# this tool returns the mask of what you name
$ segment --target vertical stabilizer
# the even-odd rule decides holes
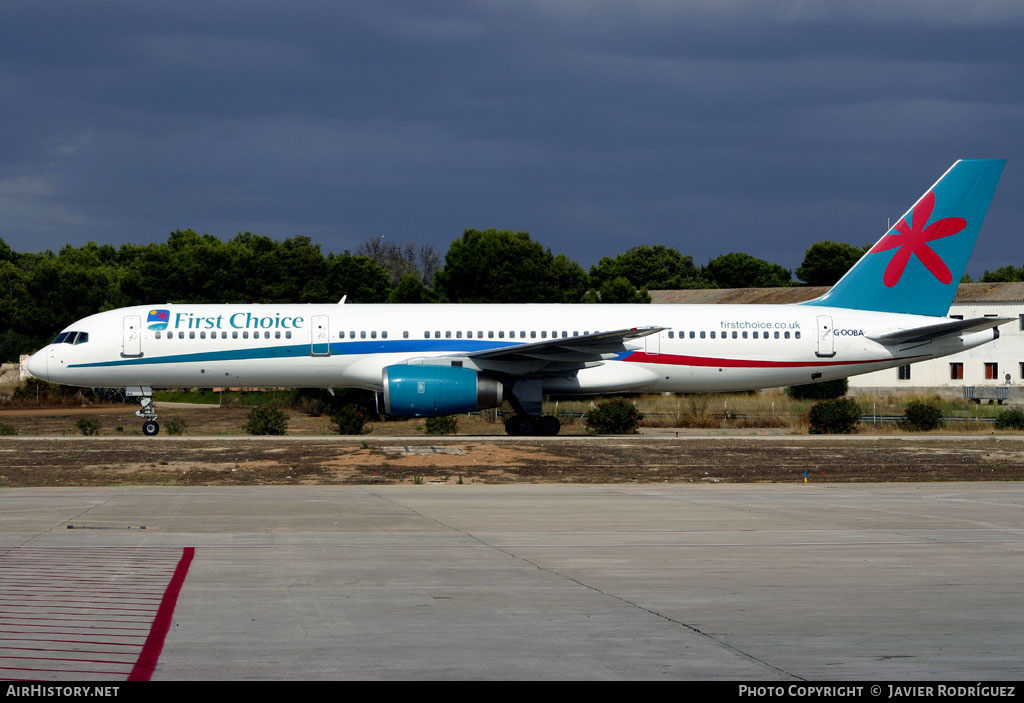
[[[937,316],[945,316],[956,292],[1005,164],[1005,159],[958,160],[857,263],[827,294],[804,304],[811,305]]]

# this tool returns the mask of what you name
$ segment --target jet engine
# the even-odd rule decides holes
[[[481,375],[475,370],[454,366],[397,364],[386,367],[382,371],[383,392],[377,394],[378,409],[389,415],[412,417],[428,417],[441,416],[501,406],[503,399],[503,388],[500,381]]]

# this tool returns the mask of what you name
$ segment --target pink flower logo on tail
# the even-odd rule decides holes
[[[898,283],[906,268],[912,255],[916,255],[919,260],[942,284],[949,284],[952,280],[952,274],[942,259],[928,246],[929,242],[956,234],[965,228],[967,223],[964,218],[956,217],[944,218],[924,227],[934,210],[935,196],[930,190],[914,209],[912,213],[913,226],[907,224],[906,219],[902,219],[894,226],[900,235],[887,234],[868,253],[874,253],[899,248],[890,261],[884,272],[883,281],[887,287],[893,287]]]

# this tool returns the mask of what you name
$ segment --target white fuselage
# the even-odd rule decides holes
[[[206,387],[241,386],[382,388],[382,369],[407,360],[459,354],[618,329],[653,326],[667,329],[627,344],[628,351],[587,367],[543,378],[543,392],[573,394],[612,392],[689,392],[732,391],[800,384],[851,376],[951,354],[983,344],[995,337],[992,329],[916,344],[887,346],[871,340],[871,336],[948,321],[944,318],[795,305],[169,305],[131,307],[94,314],[67,327],[65,341],[50,344],[31,358],[29,369],[34,376],[63,384],[83,386]]]

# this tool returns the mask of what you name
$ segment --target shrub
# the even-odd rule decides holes
[[[18,434],[17,428],[12,425],[5,423],[0,423],[0,435],[9,436]]]
[[[996,417],[995,426],[998,429],[1009,429],[1024,430],[1024,410],[1018,409],[1009,409],[1000,411]]]
[[[281,435],[286,433],[287,427],[287,416],[285,412],[275,407],[267,405],[253,408],[248,416],[248,421],[242,426],[245,432],[252,435]]]
[[[76,426],[81,433],[88,436],[98,434],[101,426],[100,422],[98,420],[85,418],[81,418],[76,421]]]
[[[843,397],[817,403],[812,406],[809,416],[810,427],[809,434],[847,434],[855,432],[861,411],[859,406],[852,398]]]
[[[822,400],[833,399],[845,396],[848,391],[849,384],[848,379],[844,378],[830,381],[802,385],[790,386],[785,389],[786,394],[797,400]]]
[[[187,422],[182,418],[177,416],[173,416],[166,422],[166,430],[169,435],[177,436],[184,435],[187,429]]]
[[[339,434],[346,435],[359,435],[364,433],[364,428],[366,423],[370,418],[364,409],[358,405],[349,404],[336,409],[331,413],[332,429]]]
[[[451,416],[433,417],[427,418],[425,424],[425,430],[427,434],[437,435],[448,434],[456,434],[458,424],[456,416],[452,415]]]
[[[912,431],[929,431],[941,427],[943,418],[941,410],[938,406],[916,401],[907,405],[902,425],[905,430]]]
[[[636,433],[640,422],[643,418],[643,413],[629,400],[622,398],[615,398],[598,404],[587,413],[586,422],[589,431],[598,434],[619,434]]]

